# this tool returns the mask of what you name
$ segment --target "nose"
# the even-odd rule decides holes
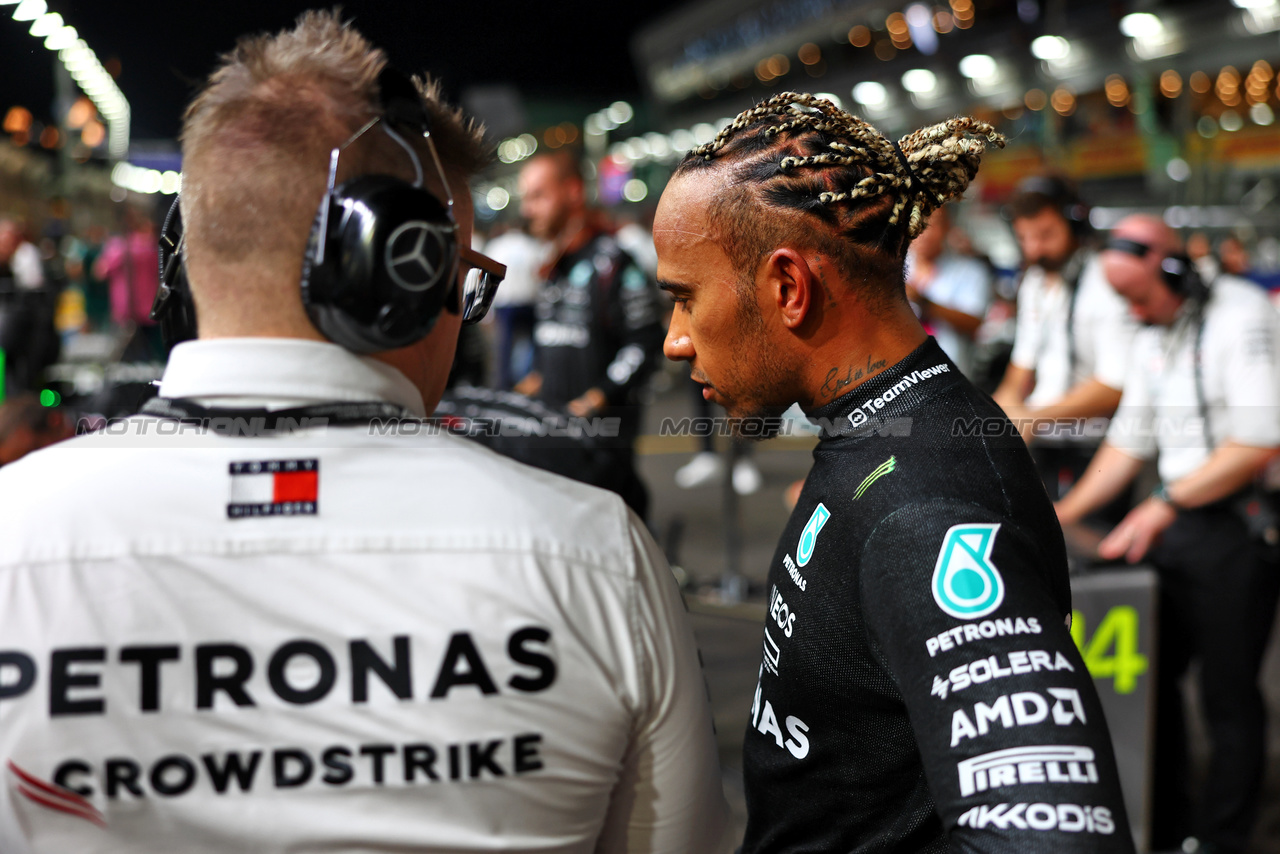
[[[664,355],[671,361],[691,361],[694,356],[694,349],[685,323],[682,317],[683,313],[678,305],[675,311],[673,311],[663,346]]]

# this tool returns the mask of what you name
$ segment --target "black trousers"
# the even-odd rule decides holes
[[[1257,679],[1280,597],[1280,568],[1264,560],[1259,549],[1248,536],[1243,520],[1225,502],[1181,513],[1149,557],[1159,572],[1161,585],[1158,654],[1156,746],[1153,799],[1153,849],[1174,848],[1189,834],[1211,845],[1214,852],[1243,852],[1254,824],[1266,758],[1265,728],[1266,710]],[[1200,661],[1199,694],[1211,743],[1211,755],[1197,811],[1192,813],[1188,781],[1187,740],[1179,682],[1193,660]]]

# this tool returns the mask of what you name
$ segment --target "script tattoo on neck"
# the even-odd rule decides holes
[[[820,399],[824,402],[828,402],[842,395],[849,386],[872,375],[886,367],[886,360],[873,360],[869,354],[865,367],[858,367],[848,366],[842,378],[840,374],[840,368],[834,367],[829,370],[819,391]]]

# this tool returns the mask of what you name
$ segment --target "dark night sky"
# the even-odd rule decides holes
[[[683,4],[686,0],[641,0],[631,3],[594,0],[425,0],[418,2],[381,2],[352,0],[343,4],[343,13],[376,44],[386,49],[395,65],[410,73],[426,69],[442,78],[454,100],[466,86],[509,82],[530,97],[583,97],[602,101],[636,96],[640,91],[628,41],[638,27]],[[155,0],[106,1],[50,0],[50,11],[60,12],[105,62],[118,57],[124,71],[118,82],[133,110],[133,138],[175,137],[181,110],[197,82],[209,72],[218,54],[231,48],[239,34],[275,30],[290,24],[299,12],[317,5],[296,0],[218,0],[212,3],[159,2]],[[52,55],[26,31],[30,24],[9,20],[14,6],[0,6],[0,112],[18,102],[47,117],[53,96]]]

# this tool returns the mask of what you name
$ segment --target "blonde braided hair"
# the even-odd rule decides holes
[[[831,101],[805,93],[783,92],[738,115],[713,141],[691,151],[676,174],[720,160],[755,160],[755,169],[737,169],[740,179],[759,179],[765,172],[751,155],[763,153],[777,167],[770,178],[798,174],[803,170],[830,172],[823,183],[828,184],[805,203],[792,198],[792,206],[813,210],[813,203],[826,207],[859,205],[881,197],[892,198],[885,226],[897,226],[906,212],[906,243],[925,229],[930,214],[947,201],[962,196],[976,172],[987,144],[1004,147],[1004,137],[989,124],[972,117],[958,117],[917,131],[902,138],[896,145],[879,133],[872,125],[836,107]]]

